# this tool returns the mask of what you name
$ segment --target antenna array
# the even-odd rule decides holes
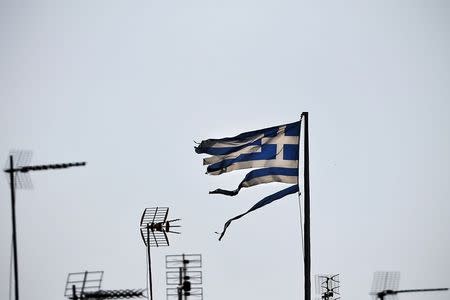
[[[166,255],[166,284],[169,286],[177,286],[175,287],[168,287],[166,290],[166,294],[167,300],[177,299],[180,300],[189,298],[199,300],[203,300],[202,275],[202,258],[200,254],[184,254],[180,255]]]
[[[320,274],[315,276],[316,288],[316,300],[336,300],[341,299],[340,291],[340,287],[339,274],[329,275],[331,274]]]

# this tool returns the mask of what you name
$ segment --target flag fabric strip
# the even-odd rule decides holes
[[[296,184],[266,197],[261,200],[248,210],[248,211],[233,218],[232,218],[225,223],[224,228],[221,234],[220,235],[219,239],[220,241],[223,237],[226,231],[229,226],[233,221],[238,219],[255,210],[273,202],[274,201],[282,198],[290,194],[293,194],[299,191],[299,188],[297,184]]]
[[[222,194],[230,196],[234,196],[238,194],[241,188],[254,186],[260,184],[273,182],[292,183],[298,183],[298,168],[290,168],[272,167],[270,168],[266,168],[254,170],[250,172],[246,175],[244,179],[239,185],[237,189],[233,190],[229,190],[217,189],[209,193],[212,194]]]

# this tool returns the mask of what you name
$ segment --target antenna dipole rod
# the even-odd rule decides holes
[[[15,291],[15,300],[19,300],[19,291],[18,270],[17,247],[17,241],[16,224],[15,201],[15,187],[14,172],[10,172],[10,184],[11,196],[12,218],[12,231],[13,247],[14,265],[14,269]],[[14,156],[10,155],[10,169],[13,169],[14,162],[13,161],[13,157]]]

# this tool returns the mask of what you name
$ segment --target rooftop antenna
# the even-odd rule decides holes
[[[92,299],[92,300],[109,299],[123,299],[140,298],[145,297],[144,294],[145,289],[133,289],[111,290],[101,290],[101,285],[104,271],[84,271],[86,272],[69,273],[67,278],[64,296],[71,300]]]
[[[179,234],[181,233],[170,229],[173,228],[182,227],[179,225],[173,225],[172,223],[181,220],[179,219],[168,220],[169,207],[154,207],[152,208],[146,208],[142,215],[140,225],[140,230],[142,238],[147,249],[148,278],[148,299],[153,300],[152,289],[152,283],[151,262],[150,247],[158,247],[169,246],[169,242],[167,233],[172,233]]]
[[[166,283],[168,286],[172,286],[176,285],[176,287],[167,287],[166,292],[167,300],[177,299],[178,300],[187,300],[188,297],[194,299],[199,300],[203,299],[202,277],[202,273],[201,269],[202,265],[202,258],[200,254],[184,254],[180,255],[166,255]]]
[[[340,285],[339,274],[333,274],[335,275],[327,274],[319,274],[315,276],[316,288],[316,300],[336,300],[341,299],[340,290]]]
[[[399,283],[400,277],[400,272],[381,272],[379,271],[374,273],[374,277],[372,285],[372,289],[370,295],[372,295],[374,300],[376,299],[385,300],[397,300],[397,294],[404,293],[421,292],[444,291],[448,290],[448,288],[421,289],[416,289],[398,290]]]
[[[63,169],[71,167],[76,167],[85,166],[86,162],[67,163],[43,165],[29,165],[32,155],[32,151],[23,151],[13,150],[15,151],[10,151],[9,158],[6,163],[4,171],[7,175],[10,184],[11,196],[12,222],[13,257],[14,264],[15,300],[19,300],[18,264],[17,253],[17,238],[16,223],[15,200],[15,189],[32,189],[32,183],[28,173],[31,171],[38,171],[54,169]]]

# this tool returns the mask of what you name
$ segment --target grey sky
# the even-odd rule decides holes
[[[193,140],[233,135],[248,130],[295,121],[302,111],[310,111],[312,231],[312,273],[341,273],[343,299],[367,299],[374,270],[400,270],[402,288],[449,287],[450,251],[450,119],[449,1],[323,1],[312,4],[302,1],[203,0],[139,1],[137,2],[85,1],[0,1],[0,158],[6,159],[10,148],[34,150],[33,163],[87,160],[87,168],[33,174],[34,191],[18,191],[17,202],[21,291],[22,299],[62,300],[66,273],[85,270],[105,270],[104,288],[145,288],[145,250],[138,232],[139,217],[145,206],[171,206],[171,216],[182,218],[182,235],[173,237],[172,247],[154,250],[155,299],[165,299],[164,262],[165,254],[203,253],[205,299],[299,299],[302,268],[297,196],[289,196],[232,224],[222,243],[213,232],[221,229],[225,220],[249,208],[263,197],[282,188],[281,183],[250,188],[233,198],[206,194],[209,189],[235,187],[246,172],[235,172],[212,178],[205,175],[200,156],[193,152]],[[9,188],[4,180],[0,185],[0,299],[7,299],[11,223]],[[401,299],[448,300],[449,292],[426,295],[404,295]]]

